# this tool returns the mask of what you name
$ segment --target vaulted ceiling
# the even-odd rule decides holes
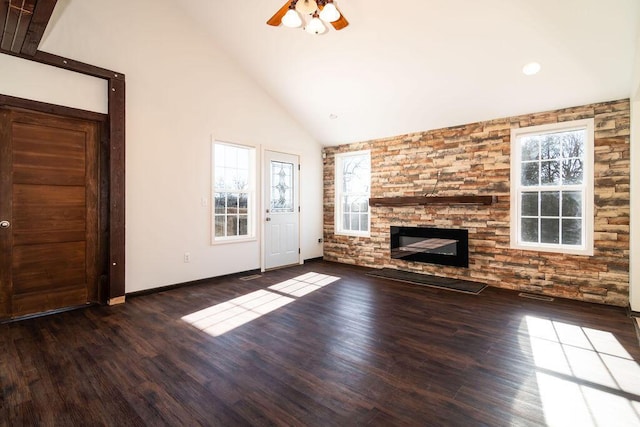
[[[224,50],[304,127],[319,142],[329,146],[463,124],[483,120],[630,97],[640,18],[640,2],[633,0],[405,0],[394,2],[378,0],[334,0],[350,25],[339,31],[331,28],[323,35],[309,35],[301,29],[267,26],[266,22],[287,0],[171,0],[176,12],[186,14],[211,42]],[[57,0],[0,0],[1,51],[24,56],[34,55]],[[524,76],[521,67],[532,61],[538,61],[543,67],[536,76]]]
[[[224,49],[304,126],[321,143],[329,145],[372,139],[514,115],[629,97],[640,13],[640,3],[636,0],[406,0],[399,1],[365,0],[334,0],[350,25],[340,31],[330,28],[321,36],[307,34],[301,29],[268,26],[264,24],[287,0],[179,0],[179,6],[212,37],[212,41]],[[522,72],[522,67],[533,60],[543,66],[538,75],[527,77]]]

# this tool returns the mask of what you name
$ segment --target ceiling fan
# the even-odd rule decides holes
[[[323,21],[331,24],[336,30],[341,30],[350,24],[338,10],[332,0],[289,0],[267,21],[267,25],[276,26],[282,25],[293,28],[304,26],[305,31],[314,34],[321,34],[325,32],[326,28]],[[303,17],[309,17],[307,22]]]

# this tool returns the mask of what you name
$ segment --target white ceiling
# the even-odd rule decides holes
[[[338,0],[334,2],[351,24],[339,32],[331,28],[322,36],[309,35],[301,29],[267,26],[266,22],[287,0],[176,0],[177,4],[213,38],[212,42],[224,49],[313,136],[325,146],[374,139],[497,118],[630,97],[632,84],[632,72],[640,9],[639,0]],[[539,74],[528,78],[520,70],[530,61],[540,62],[543,68]]]

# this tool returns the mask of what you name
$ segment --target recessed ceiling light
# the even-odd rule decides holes
[[[329,116],[330,119],[334,120],[338,118],[339,117],[335,114],[331,113]]]
[[[522,71],[525,75],[529,76],[537,74],[540,70],[542,66],[538,63],[536,62],[532,62],[527,64],[522,68]]]

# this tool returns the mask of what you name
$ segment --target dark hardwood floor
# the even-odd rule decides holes
[[[318,261],[291,268],[268,272],[251,281],[229,276],[206,283],[130,298],[124,306],[98,306],[0,326],[0,425],[215,425],[226,426],[261,425],[325,426],[390,425],[502,426],[513,425],[640,425],[640,351],[632,320],[619,308],[561,300],[546,302],[521,298],[514,292],[487,287],[480,295],[470,295],[365,276],[366,269]]]

